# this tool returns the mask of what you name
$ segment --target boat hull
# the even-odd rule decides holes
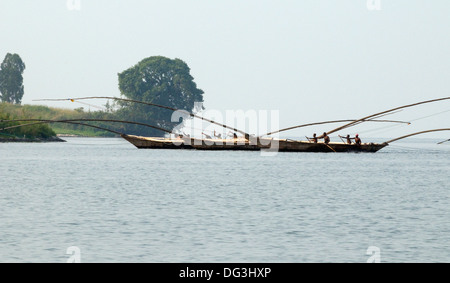
[[[255,139],[250,141],[243,139],[228,139],[224,140],[206,139],[195,139],[187,138],[173,139],[167,138],[145,137],[129,135],[122,135],[123,138],[138,148],[143,149],[184,149],[207,150],[235,150],[257,151],[264,150],[278,152],[376,152],[388,145],[387,143],[378,144],[376,143],[366,143],[359,146],[353,144],[351,145],[343,143],[329,143],[328,145],[324,143],[314,143],[303,141],[285,139],[281,140],[271,139]]]

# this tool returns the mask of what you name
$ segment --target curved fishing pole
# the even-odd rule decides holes
[[[264,136],[268,136],[277,133],[289,130],[310,126],[318,125],[335,123],[348,122],[353,122],[358,120],[352,119],[348,119],[346,120],[340,120],[328,121],[311,123],[299,125],[271,132],[261,135],[260,136],[260,137]],[[389,120],[376,120],[371,119],[367,120],[363,120],[363,122],[369,121],[372,122],[386,122],[397,123],[410,124],[410,122],[399,121]]]
[[[416,106],[423,104],[429,103],[446,100],[450,99],[450,97],[443,97],[445,98],[441,98],[430,100],[424,101],[412,104],[410,104],[398,107],[384,111],[364,117],[360,119],[342,126],[327,132],[327,134],[330,134],[335,132],[355,125],[368,119],[372,118],[376,118],[380,116],[381,115],[392,112],[397,110],[406,108]],[[319,138],[323,138],[322,134]]]
[[[305,124],[291,127],[268,133],[265,134],[260,136],[261,137],[267,135],[269,135],[283,131],[291,130],[292,129],[310,126],[324,124],[332,123],[347,122],[358,121],[355,119],[349,119],[347,120],[342,120],[330,121],[313,123]],[[403,110],[399,110],[397,111],[377,116],[377,117],[372,119],[364,120],[360,123],[367,121],[382,122],[389,122],[400,123],[411,124],[411,122],[398,121],[386,120],[375,120],[373,119],[379,118],[397,113],[402,111]]]
[[[368,121],[378,121],[373,119],[377,119],[385,116],[392,115],[399,112],[404,111],[402,110],[398,110],[396,111],[395,111],[383,114],[377,115],[377,116],[370,119],[364,120],[357,122],[356,122],[350,126],[347,127],[350,127],[355,126],[365,122]],[[410,126],[411,122],[405,122],[409,124]],[[346,126],[344,129],[347,128]]]
[[[173,133],[171,131],[155,126],[143,123],[137,122],[119,120],[101,119],[76,119],[56,120],[34,119],[17,119],[15,120],[0,120],[0,122],[34,122],[36,123],[25,124],[12,126],[1,129],[0,130],[6,130],[20,127],[46,123],[70,123],[79,124],[78,121],[87,122],[106,122],[123,123],[139,125],[148,127],[169,133]],[[96,126],[87,124],[82,124],[82,125],[109,131],[121,135],[125,135],[119,132]]]
[[[100,96],[96,97],[83,97],[79,98],[57,99],[48,99],[32,100],[35,101],[71,101],[73,102],[77,100],[100,99],[111,99],[121,101],[130,102],[148,105],[157,107],[174,111],[179,111],[192,117],[193,117],[212,123],[231,130],[235,132],[238,132],[244,135],[246,139],[249,139],[250,135],[250,134],[240,130],[220,123],[194,114],[187,111],[174,108],[153,103],[129,99],[114,97],[103,96]]]
[[[401,139],[407,138],[413,136],[426,133],[442,131],[450,131],[450,128],[443,128],[441,129],[436,129],[423,131],[410,134],[393,139],[385,142],[387,144],[397,141]]]

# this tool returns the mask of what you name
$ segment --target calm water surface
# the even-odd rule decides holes
[[[280,153],[273,157],[262,156],[257,152],[225,152],[154,150],[138,150],[122,139],[67,138],[68,143],[28,144],[0,144],[0,262],[66,262],[71,256],[65,253],[68,247],[75,246],[80,249],[81,262],[366,262],[370,256],[365,253],[370,245],[380,248],[380,262],[450,262],[450,145],[435,146],[435,140],[417,140],[396,143],[375,154],[360,154]]]

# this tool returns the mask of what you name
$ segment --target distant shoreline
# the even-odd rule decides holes
[[[0,137],[0,143],[36,143],[55,142],[66,142],[66,141],[56,136],[57,137],[43,138],[36,138],[32,139],[28,138],[4,138]]]
[[[67,141],[61,138],[118,138],[116,137],[94,136],[72,135],[74,134],[56,134],[58,135],[53,137],[47,138],[33,138],[35,139],[27,138],[5,138],[0,136],[0,143],[38,143],[57,142],[65,142]]]

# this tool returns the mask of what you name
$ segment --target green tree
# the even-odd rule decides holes
[[[130,99],[154,103],[178,109],[186,110],[190,112],[194,111],[194,102],[203,102],[203,91],[197,88],[196,84],[190,74],[190,69],[186,63],[179,59],[171,59],[160,56],[153,56],[143,60],[134,66],[118,74],[119,80],[119,87],[121,94]],[[171,122],[172,111],[165,109],[137,104],[128,104],[122,104],[122,108],[118,112],[122,118],[150,124],[171,130],[178,124]],[[146,127],[127,126],[127,130],[140,135],[164,136],[163,132]]]
[[[20,104],[24,93],[23,79],[22,75],[25,69],[25,65],[20,56],[16,54],[12,54],[8,53],[5,57],[3,61],[0,66],[0,97],[1,101],[6,102]]]

